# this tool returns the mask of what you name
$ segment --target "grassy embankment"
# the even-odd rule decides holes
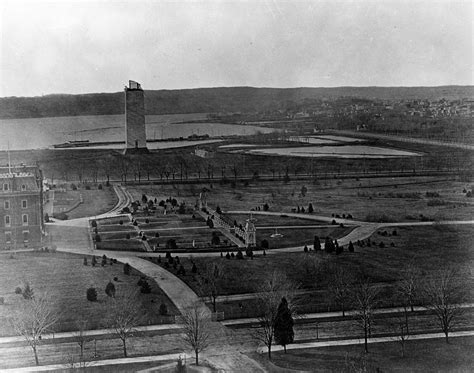
[[[67,331],[76,329],[75,323],[79,314],[84,314],[89,321],[88,329],[102,328],[107,318],[106,308],[108,299],[104,289],[108,282],[112,281],[115,285],[117,294],[126,294],[131,291],[140,289],[136,283],[140,277],[139,273],[134,271],[128,276],[123,273],[123,265],[119,263],[110,265],[109,259],[103,268],[99,257],[97,266],[92,267],[90,257],[87,266],[83,265],[83,256],[61,253],[32,252],[15,254],[11,257],[6,254],[0,256],[0,277],[2,281],[0,288],[0,296],[4,297],[6,303],[0,307],[0,335],[11,335],[13,331],[8,321],[10,315],[15,312],[19,312],[25,301],[21,294],[15,294],[15,288],[24,286],[25,281],[29,282],[36,295],[46,295],[51,298],[52,305],[60,316],[60,322],[55,326],[54,331]],[[144,317],[144,325],[169,321],[160,317],[158,310],[162,301],[166,304],[170,315],[176,314],[177,310],[167,297],[153,281],[149,281],[152,288],[152,294],[139,294],[138,298]],[[96,288],[98,295],[98,302],[91,302],[86,299],[86,289],[92,286]]]

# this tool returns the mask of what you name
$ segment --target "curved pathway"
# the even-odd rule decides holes
[[[129,263],[132,267],[141,272],[145,275],[153,279],[158,285],[173,302],[181,313],[195,304],[198,304],[206,313],[210,313],[209,309],[205,306],[204,302],[200,299],[194,291],[179,278],[159,265],[154,264],[147,260],[134,256],[123,256],[117,253],[113,257],[124,263]]]

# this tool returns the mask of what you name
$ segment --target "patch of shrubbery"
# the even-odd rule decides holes
[[[27,282],[26,282],[22,291],[23,298],[28,300],[33,298],[34,296],[34,292],[29,283]]]
[[[141,284],[141,287],[140,292],[144,294],[148,294],[151,293],[151,287],[148,282],[147,280],[143,280]]]
[[[58,213],[53,214],[53,218],[55,218],[61,220],[68,220],[68,215],[66,213],[62,212],[58,212]]]
[[[427,206],[442,206],[450,204],[450,203],[444,200],[440,199],[431,199],[427,201]]]
[[[93,287],[91,287],[87,289],[86,294],[87,300],[92,301],[97,301],[97,292],[95,288]]]
[[[421,194],[417,192],[407,192],[403,193],[399,192],[395,193],[393,192],[389,192],[385,194],[385,197],[391,198],[395,198],[414,199],[419,199],[421,198]]]
[[[160,315],[165,316],[168,314],[168,310],[166,304],[162,303],[161,302],[159,309],[159,311]]]
[[[115,286],[110,280],[109,283],[106,285],[105,292],[109,297],[113,297],[114,299],[116,291]]]

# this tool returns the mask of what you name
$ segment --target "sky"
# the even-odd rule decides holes
[[[387,0],[299,1],[262,0],[236,1],[84,1],[77,0],[45,1],[0,0],[0,96],[35,96],[58,93],[118,92],[131,79],[140,82],[144,89],[175,89],[228,86],[280,87],[405,86],[473,85],[473,1],[391,1]]]

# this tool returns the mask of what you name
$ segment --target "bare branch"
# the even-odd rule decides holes
[[[461,270],[458,268],[446,268],[436,273],[424,283],[423,294],[426,307],[434,313],[441,329],[445,335],[446,342],[449,343],[448,334],[454,328],[463,312],[461,305],[466,299],[466,288],[463,284],[458,274]]]
[[[124,295],[113,298],[110,298],[107,304],[109,316],[110,316],[107,322],[108,327],[114,330],[114,333],[121,339],[123,346],[123,352],[125,357],[127,357],[127,353],[126,340],[136,331],[135,329],[140,323],[142,319],[141,311],[139,305],[141,304],[137,300],[138,297],[136,292],[132,292]]]
[[[257,296],[257,304],[261,314],[259,318],[260,326],[254,333],[255,338],[265,344],[268,349],[268,355],[271,360],[271,346],[273,341],[278,312],[278,307],[282,298],[286,298],[288,303],[288,307],[292,315],[296,314],[296,310],[297,306],[296,297],[298,287],[295,283],[288,279],[284,273],[274,271],[263,280],[256,288]]]
[[[39,361],[37,351],[37,347],[44,333],[51,332],[59,317],[58,313],[53,310],[50,299],[43,297],[34,297],[31,299],[24,301],[24,305],[21,310],[12,315],[11,321],[14,328],[17,333],[23,336],[32,349],[34,353],[36,365],[39,365]]]
[[[363,329],[364,335],[364,342],[365,352],[368,353],[368,345],[367,341],[371,333],[371,328],[373,321],[373,312],[378,303],[377,298],[379,291],[376,287],[371,284],[369,280],[363,280],[355,287],[354,304],[356,311],[356,323]]]
[[[199,353],[206,349],[209,345],[209,341],[211,325],[210,314],[209,310],[199,303],[196,303],[184,311],[182,315],[183,327],[183,339],[186,344],[187,345],[192,348],[195,354],[196,365],[199,365]]]

